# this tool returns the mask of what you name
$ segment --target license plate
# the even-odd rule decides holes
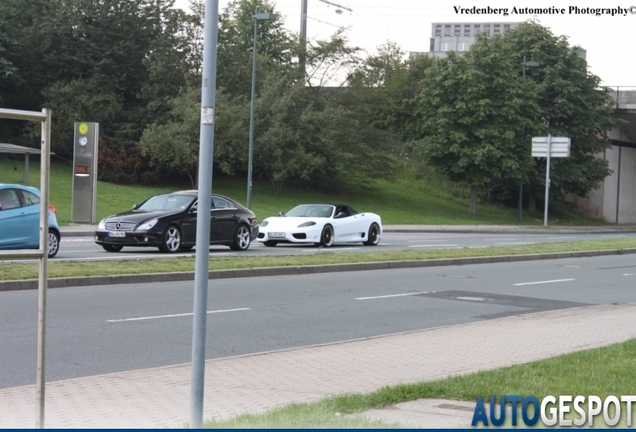
[[[125,237],[126,235],[126,233],[122,231],[118,231],[112,232],[114,231],[109,231],[108,234],[109,237]]]
[[[285,237],[285,233],[281,232],[271,232],[267,235],[271,238],[283,238]]]

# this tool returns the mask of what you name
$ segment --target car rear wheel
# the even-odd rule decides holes
[[[368,232],[367,241],[363,242],[365,244],[363,245],[371,246],[375,246],[379,244],[380,240],[380,229],[378,224],[374,223],[372,223],[370,227]]]
[[[334,234],[333,227],[330,225],[326,225],[323,229],[321,236],[321,238],[320,245],[324,247],[330,247],[333,245],[334,239]]]
[[[167,227],[162,236],[162,243],[159,247],[159,251],[167,253],[173,253],[178,251],[181,246],[181,233],[178,227],[174,225],[171,225]]]
[[[54,229],[48,229],[48,237],[47,254],[48,258],[52,258],[58,253],[60,245],[60,236]]]
[[[123,246],[119,245],[104,244],[103,246],[102,244],[103,249],[108,252],[118,252],[122,250]]]
[[[268,247],[275,247],[278,243],[279,242],[273,241],[264,241],[263,244]]]
[[[230,248],[237,251],[244,251],[248,249],[250,245],[251,239],[250,232],[249,228],[244,224],[239,225],[234,234],[233,242]]]

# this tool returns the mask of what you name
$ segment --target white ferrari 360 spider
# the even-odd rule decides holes
[[[295,207],[285,214],[281,212],[279,217],[268,217],[260,223],[257,240],[267,246],[275,246],[280,243],[312,243],[326,247],[338,244],[361,242],[366,245],[373,246],[379,244],[382,234],[382,225],[380,216],[373,213],[360,213],[349,206],[341,204],[315,203],[317,204],[303,204]]]

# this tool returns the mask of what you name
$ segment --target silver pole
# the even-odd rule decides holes
[[[50,149],[51,119],[51,111],[46,108],[42,110],[46,120],[42,121],[41,132],[42,140],[41,145],[40,212],[40,227],[39,248],[42,253],[39,260],[38,305],[38,339],[36,393],[36,428],[44,428],[45,410],[45,367],[46,335],[46,313],[48,280],[47,275],[48,253],[48,215],[49,195]]]
[[[550,177],[551,151],[551,147],[552,139],[551,135],[548,135],[547,144],[548,144],[547,149],[546,175],[545,197],[544,214],[544,226],[547,226],[548,222],[548,211],[549,199]]]
[[[200,133],[199,163],[198,184],[198,203],[195,266],[192,357],[191,386],[191,403],[190,428],[202,428],[203,418],[204,383],[205,375],[205,351],[209,257],[210,220],[214,135],[214,121],[216,74],[217,41],[218,35],[218,0],[206,0],[205,5],[203,65],[202,72],[201,118]]]
[[[254,21],[254,34],[253,49],[252,70],[251,93],[250,116],[249,139],[248,170],[247,199],[247,208],[251,210],[252,184],[253,151],[254,139],[254,122],[255,100],[256,75],[257,63],[257,49],[258,9],[258,5],[255,10]]]
[[[301,76],[303,80],[305,80],[306,62],[307,36],[307,14],[308,0],[301,0],[301,13],[300,36],[300,50],[299,63]]]

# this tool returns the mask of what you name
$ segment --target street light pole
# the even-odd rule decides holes
[[[523,179],[520,182],[519,192],[518,213],[518,220],[521,221],[522,219],[522,213],[523,191]],[[538,67],[540,62],[534,61],[526,61],[526,56],[524,55],[522,64],[523,70],[523,74],[522,74],[524,81],[526,74],[526,67]],[[525,139],[525,134],[522,133],[522,139]]]
[[[254,120],[255,102],[256,80],[257,58],[257,42],[258,20],[273,20],[277,17],[271,13],[258,13],[258,5],[255,10],[254,21],[254,34],[253,51],[252,72],[251,93],[250,116],[249,139],[248,171],[247,190],[247,208],[251,210],[252,184],[253,149],[254,135]]]

